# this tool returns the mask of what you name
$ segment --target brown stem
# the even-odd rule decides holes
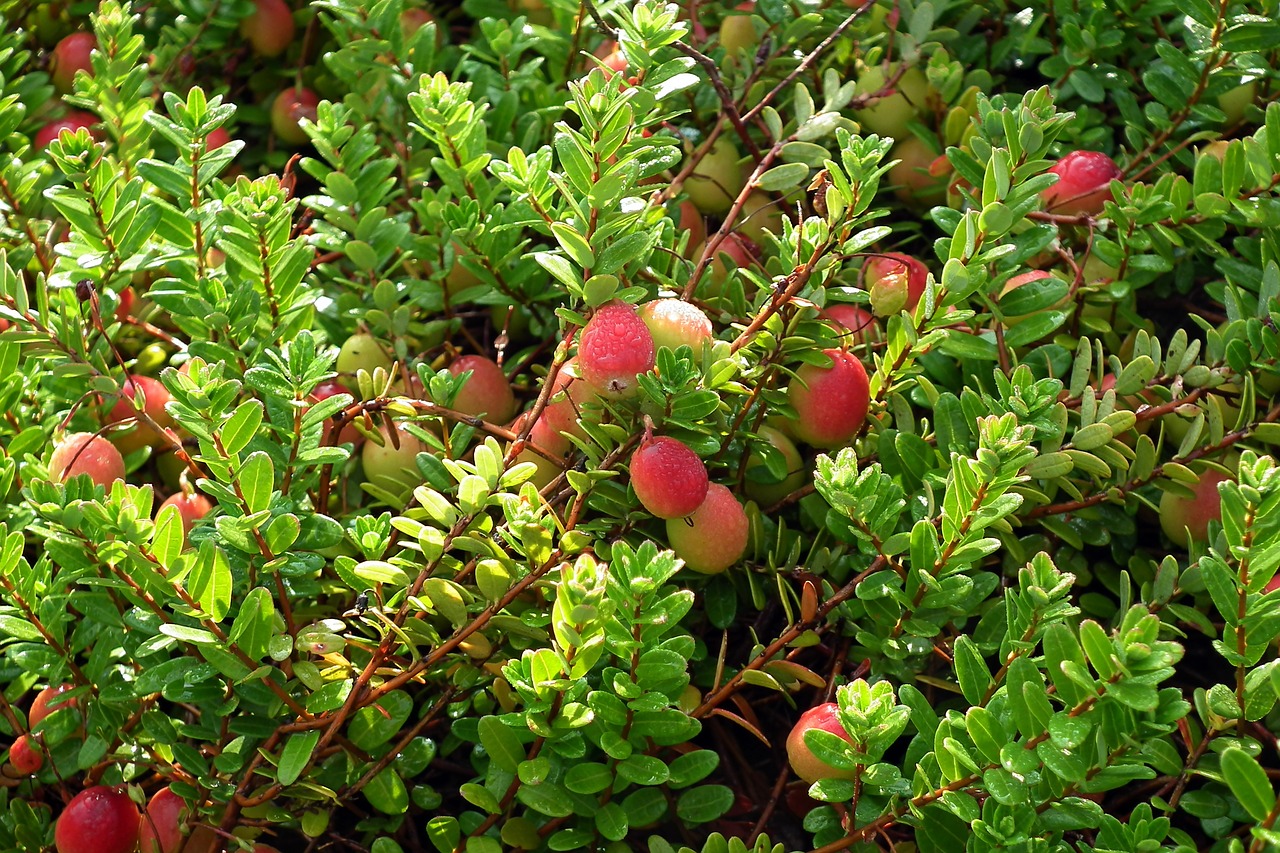
[[[705,716],[743,685],[743,675],[747,672],[760,669],[780,651],[806,631],[814,629],[823,622],[830,612],[853,596],[859,583],[867,576],[884,568],[887,562],[884,557],[877,557],[868,568],[856,575],[821,605],[812,619],[797,621],[726,682],[706,695],[702,703],[689,714],[692,718],[699,719]]]

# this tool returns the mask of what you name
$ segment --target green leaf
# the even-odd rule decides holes
[[[406,813],[409,803],[408,791],[402,779],[393,767],[388,766],[370,780],[363,790],[365,796],[373,807],[382,813],[392,815]]]
[[[239,645],[248,657],[258,660],[267,654],[274,629],[275,610],[273,597],[265,587],[256,587],[247,593],[229,633],[230,641]]]
[[[1065,712],[1059,712],[1050,720],[1049,729],[1052,743],[1057,747],[1064,750],[1074,750],[1084,742],[1092,729],[1091,720],[1086,716],[1071,716]]]
[[[853,781],[845,779],[819,779],[811,785],[808,793],[811,798],[824,802],[847,802],[854,796],[856,789]]]
[[[554,767],[550,759],[544,756],[539,756],[535,758],[522,760],[518,764],[517,776],[522,784],[533,785],[540,784],[548,778]]]
[[[955,853],[955,851],[965,850],[972,836],[972,831],[968,822],[954,814],[941,804],[924,809],[916,837],[921,853]]]
[[[1086,620],[1080,624],[1080,639],[1084,652],[1093,668],[1103,680],[1108,680],[1116,674],[1117,670],[1113,657],[1115,651],[1111,640],[1099,623],[1093,620]]]
[[[512,817],[505,820],[500,831],[501,839],[506,849],[516,849],[533,850],[540,849],[543,845],[538,830],[538,825],[528,817]]]
[[[646,787],[638,789],[627,796],[621,803],[627,812],[630,824],[634,826],[642,826],[654,823],[662,818],[668,811],[667,795],[659,788],[653,787]]]
[[[579,794],[596,794],[608,787],[613,781],[614,775],[606,765],[598,762],[584,762],[573,764],[566,772],[564,778],[564,785],[569,791]]]
[[[251,454],[245,461],[238,474],[238,484],[247,509],[247,514],[251,515],[267,509],[274,486],[274,466],[270,457],[264,451],[258,451]]]
[[[586,238],[565,223],[555,221],[551,226],[552,232],[561,246],[572,259],[581,267],[589,270],[595,264],[595,256]]]
[[[660,785],[666,782],[670,775],[667,765],[659,758],[640,753],[636,753],[619,762],[616,769],[619,778],[637,785]]]
[[[1274,20],[1256,19],[1227,28],[1221,41],[1223,50],[1233,53],[1264,52],[1273,50],[1280,46],[1280,29]]]
[[[349,260],[358,268],[365,271],[372,271],[378,268],[377,254],[369,244],[363,241],[355,240],[347,240],[343,246],[343,250]],[[335,177],[342,173],[334,173]]]
[[[904,684],[898,690],[898,700],[911,709],[910,719],[912,724],[921,735],[928,740],[932,740],[939,725],[939,718],[928,698],[912,685]]]
[[[966,712],[966,730],[985,761],[989,763],[1000,763],[1002,746],[1007,742],[1007,735],[1000,722],[987,708],[975,705]]]
[[[263,418],[263,405],[258,399],[249,399],[239,405],[232,415],[223,426],[220,435],[223,447],[228,456],[234,457],[243,449],[256,434]]]
[[[562,284],[571,289],[580,288],[581,284],[580,273],[576,272],[570,261],[562,256],[549,252],[535,252],[533,257],[540,265]]]
[[[642,259],[646,256],[652,237],[648,232],[639,232],[624,236],[612,243],[600,252],[592,271],[597,274],[606,274],[615,273],[622,268],[629,262]]]
[[[1069,289],[1068,283],[1060,278],[1052,275],[1024,283],[1001,296],[998,303],[1001,311],[1007,316],[1015,316],[1019,317],[1036,313],[1054,305],[1065,297]]]
[[[225,554],[211,537],[202,541],[191,571],[186,581],[188,593],[214,622],[220,622],[226,615],[230,606],[233,583],[233,576]]]
[[[456,626],[460,626],[468,620],[467,602],[470,596],[464,588],[457,584],[442,578],[428,578],[422,585],[422,594],[431,604],[434,610],[443,616]],[[399,585],[405,585],[408,580],[406,575]]]
[[[979,766],[963,743],[954,738],[943,738],[943,747],[959,767],[971,773],[980,771]]]
[[[1154,712],[1159,704],[1159,693],[1155,686],[1134,681],[1130,679],[1112,683],[1107,686],[1107,693],[1122,703],[1135,710],[1145,712]]]
[[[286,513],[274,517],[262,530],[263,536],[269,550],[274,554],[280,554],[286,551],[295,543],[301,530],[301,525],[298,517],[291,513]]]
[[[596,840],[594,833],[585,829],[562,829],[552,834],[547,840],[547,847],[553,851],[579,851],[589,849],[589,845]]]
[[[999,357],[999,350],[994,342],[971,334],[950,330],[939,349],[946,354],[959,359],[981,361],[996,362]]]
[[[366,560],[354,566],[353,571],[355,575],[360,581],[377,584],[384,584],[399,588],[406,586],[409,580],[407,573],[401,568],[389,562],[378,560]],[[364,584],[355,584],[356,588],[361,588]]]
[[[43,636],[33,623],[26,619],[10,615],[0,615],[0,637],[7,637],[19,640],[34,641],[40,641]]]
[[[810,167],[804,163],[788,163],[771,168],[763,173],[757,181],[757,185],[760,189],[771,192],[789,189],[798,185],[806,179],[810,172]]]
[[[830,152],[825,148],[819,145],[807,142],[794,141],[783,145],[780,154],[780,159],[789,162],[801,163],[814,167],[821,167],[826,159],[830,157]]]
[[[629,824],[626,812],[618,802],[609,802],[600,808],[595,815],[595,824],[597,829],[603,837],[611,841],[620,841],[625,838],[629,830]]]
[[[1186,103],[1195,85],[1195,81],[1186,81],[1167,66],[1158,64],[1148,69],[1143,75],[1143,84],[1152,95],[1163,104],[1170,107],[1179,107]]]
[[[290,735],[282,752],[277,771],[277,779],[283,786],[291,785],[298,780],[310,761],[313,752],[319,741],[321,731],[313,730]]]
[[[171,569],[185,545],[186,537],[181,520],[181,515],[176,505],[164,506],[157,517],[151,545],[152,553],[156,559],[166,570]]]
[[[490,814],[497,814],[501,812],[501,804],[496,795],[486,787],[475,783],[465,783],[459,787],[459,793],[471,804]]]
[[[1043,742],[1036,747],[1036,755],[1044,762],[1045,767],[1064,780],[1071,782],[1081,782],[1085,780],[1088,769],[1087,764],[1081,756],[1068,750],[1064,750],[1049,742]]]
[[[993,768],[985,771],[983,775],[983,782],[991,796],[1003,805],[1010,806],[1016,805],[1027,801],[1030,795],[1030,789],[1024,780],[1014,776],[1003,768]]]
[[[490,715],[480,718],[478,725],[478,730],[481,744],[485,749],[493,763],[505,772],[516,773],[521,762],[525,760],[526,752],[515,732],[497,717]]]
[[[1036,736],[1046,731],[1052,710],[1045,692],[1045,685],[1039,671],[1032,662],[1024,656],[1015,659],[1008,668],[1006,678],[1007,690],[1014,719],[1019,731],[1026,736]]]
[[[711,749],[701,749],[680,755],[673,759],[668,766],[670,779],[668,784],[674,789],[680,789],[696,783],[707,777],[720,765],[720,755]]]
[[[1072,707],[1084,699],[1086,695],[1085,688],[1074,681],[1063,671],[1062,664],[1067,661],[1083,669],[1085,661],[1081,647],[1072,630],[1063,623],[1055,623],[1046,630],[1043,640],[1047,671],[1060,696]]]
[[[166,623],[159,626],[159,632],[180,641],[201,645],[214,645],[219,641],[212,632],[175,623]]]
[[[1106,423],[1094,423],[1077,430],[1072,439],[1072,443],[1075,448],[1082,451],[1092,451],[1104,446],[1112,440],[1114,433],[1111,427]]]
[[[306,704],[307,710],[312,713],[323,713],[336,710],[344,704],[354,686],[354,681],[345,679],[327,683],[308,698]]]
[[[1005,346],[1017,348],[1045,338],[1063,325],[1070,317],[1070,312],[1055,310],[1051,310],[1035,314],[1026,318],[1011,326],[1007,331],[1004,338]]]
[[[717,819],[727,813],[734,803],[734,794],[731,788],[720,785],[704,785],[684,791],[676,805],[676,814],[682,820],[691,824],[706,823]]]
[[[435,816],[427,821],[427,835],[439,853],[453,853],[461,839],[461,830],[457,819],[449,816]]]
[[[0,576],[10,576],[21,561],[25,544],[25,536],[22,531],[16,530],[4,536],[3,550],[0,554]],[[0,536],[6,532],[5,524],[0,524]],[[3,252],[0,252],[0,263],[3,258]],[[11,443],[8,450],[14,450]]]
[[[502,597],[510,587],[513,579],[511,569],[502,562],[495,560],[483,560],[477,566],[475,572],[476,584],[484,599],[491,602],[496,601]]]
[[[373,751],[396,735],[408,719],[414,702],[404,691],[392,691],[379,699],[375,705],[363,708],[354,714],[348,728],[348,736],[356,746],[367,751]]]
[[[537,786],[521,785],[517,792],[517,799],[527,807],[545,816],[555,818],[566,817],[573,812],[573,803],[566,790],[559,785],[549,782],[545,782]]]
[[[953,646],[956,675],[965,698],[971,705],[977,705],[982,701],[988,690],[994,682],[989,670],[976,645],[968,635],[960,634]]]
[[[832,732],[814,727],[803,732],[803,740],[818,760],[840,771],[852,771],[859,765],[859,757],[854,754],[848,740]]]
[[[1001,765],[1012,774],[1025,775],[1034,771],[1040,763],[1034,752],[1029,750],[1021,743],[1008,743],[1001,747]]]

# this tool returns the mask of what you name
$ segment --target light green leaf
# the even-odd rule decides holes
[[[194,628],[176,623],[166,623],[159,626],[159,632],[180,641],[200,645],[213,645],[218,642],[217,637],[212,633],[206,630]]]
[[[383,813],[393,815],[405,813],[408,809],[409,799],[405,784],[394,768],[389,765],[370,780],[363,790],[366,798],[374,808]]]
[[[263,419],[263,404],[258,399],[249,399],[239,405],[232,415],[223,426],[220,435],[223,447],[228,456],[234,457],[246,446],[256,433]]]
[[[568,225],[561,222],[556,222],[551,225],[552,232],[561,246],[572,259],[580,266],[587,269],[591,268],[595,262],[595,257],[586,238]]]
[[[581,281],[569,260],[551,252],[537,252],[532,255],[537,262],[562,284],[571,288],[580,287]]]
[[[286,742],[277,769],[277,780],[283,785],[292,785],[301,775],[310,761],[313,752],[320,738],[320,730],[310,731],[292,734]]]
[[[245,501],[248,514],[258,513],[267,509],[274,486],[274,467],[270,457],[264,451],[257,451],[247,458],[238,475],[239,485]]]
[[[375,705],[363,708],[354,715],[348,727],[348,736],[356,746],[370,752],[385,743],[398,732],[408,719],[413,707],[412,699],[402,691],[392,691],[379,699]]]
[[[225,554],[211,537],[201,543],[197,557],[186,582],[188,593],[214,622],[220,622],[229,611],[233,584],[233,576]]]
[[[811,168],[803,163],[787,163],[770,169],[760,176],[757,182],[758,188],[771,192],[789,189],[798,185],[808,177]]]
[[[480,809],[491,814],[497,814],[501,812],[501,806],[496,795],[483,786],[475,783],[465,783],[459,787],[459,793],[470,803]]]
[[[525,750],[515,732],[495,716],[490,715],[480,718],[478,728],[481,744],[489,755],[491,761],[499,768],[508,773],[515,773],[526,756]]]
[[[158,562],[167,570],[171,569],[182,550],[186,538],[178,508],[172,504],[163,508],[157,517],[152,540],[152,552]]]
[[[255,587],[246,595],[229,633],[229,639],[238,645],[250,657],[256,660],[267,654],[274,626],[275,610],[271,593],[265,587]]]
[[[0,615],[0,637],[7,637],[19,640],[34,641],[41,640],[42,636],[39,630],[31,622],[26,619],[10,615]]]

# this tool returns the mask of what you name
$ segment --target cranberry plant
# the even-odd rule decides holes
[[[1273,7],[1203,0],[1142,6],[931,2],[479,0],[427,9],[410,1],[8,3],[0,41],[0,710],[0,849],[92,853],[110,849],[457,851],[1109,850],[1264,850],[1277,843],[1280,591],[1280,333],[1280,30]],[[86,830],[85,803],[108,802],[121,832]]]

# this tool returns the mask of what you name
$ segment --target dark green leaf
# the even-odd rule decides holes
[[[953,646],[955,670],[962,691],[967,701],[975,705],[981,702],[993,683],[991,674],[976,645],[969,636],[960,634]]]
[[[721,785],[705,785],[687,790],[681,795],[676,805],[677,817],[690,824],[706,823],[722,816],[733,806],[734,796],[732,789]]]
[[[670,775],[666,764],[658,757],[635,753],[617,764],[617,773],[620,778],[637,785],[659,785],[665,783]]]
[[[573,812],[572,801],[566,790],[551,782],[545,782],[538,786],[521,785],[517,791],[517,799],[526,806],[543,815],[554,818],[561,817],[566,817]]]
[[[565,773],[564,782],[565,787],[573,793],[582,794],[595,794],[602,791],[610,785],[614,778],[613,774],[607,766],[598,762],[574,763]]]
[[[707,749],[702,749],[686,753],[677,757],[670,762],[669,769],[670,778],[669,785],[674,789],[684,788],[696,783],[705,778],[717,768],[720,762],[720,756],[717,752]]]
[[[597,829],[603,837],[611,841],[620,841],[627,836],[629,828],[626,811],[618,802],[610,802],[601,807],[595,815],[595,824]]]
[[[1006,346],[1015,348],[1024,346],[1043,339],[1062,326],[1070,316],[1069,312],[1058,310],[1048,310],[1026,317],[1008,328],[1004,338]]]

